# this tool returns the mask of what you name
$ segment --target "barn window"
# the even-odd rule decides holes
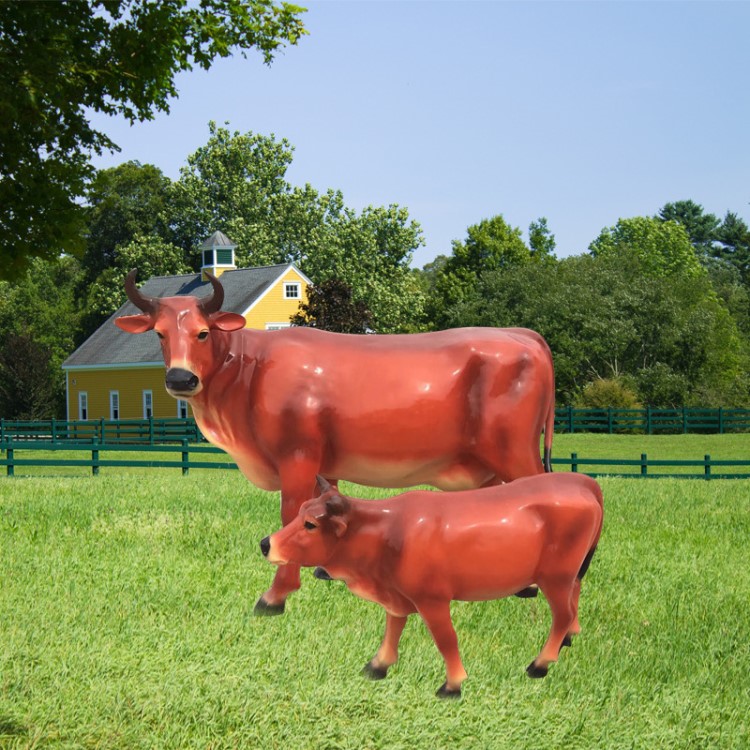
[[[115,391],[110,391],[110,420],[120,420],[119,397],[119,392]]]
[[[188,406],[187,401],[178,398],[177,403],[177,414],[178,418],[182,419],[186,419],[188,416]]]
[[[143,390],[143,415],[144,419],[150,419],[153,415],[153,395],[151,390]]]
[[[279,330],[291,327],[291,323],[267,323],[265,327],[267,331],[272,331]]]
[[[298,282],[286,282],[284,285],[284,299],[301,299],[301,284]]]
[[[88,401],[87,392],[79,392],[78,396],[79,418],[81,420],[88,420]]]

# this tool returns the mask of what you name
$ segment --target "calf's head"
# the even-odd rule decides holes
[[[326,481],[319,477],[318,481],[323,491],[319,497],[309,500],[302,505],[297,517],[289,524],[273,534],[263,539],[260,544],[262,552],[271,563],[279,565],[293,563],[303,566],[324,566],[331,557],[347,529],[350,506],[348,499],[332,489]]]
[[[224,296],[224,290],[218,279],[207,273],[213,288],[212,294],[202,298],[187,296],[156,298],[143,295],[135,285],[137,270],[133,268],[126,278],[125,287],[129,300],[141,310],[142,314],[118,317],[114,323],[124,331],[131,333],[141,333],[154,330],[160,340],[164,361],[167,368],[165,383],[167,391],[176,398],[184,399],[196,395],[202,390],[204,382],[223,361],[225,354],[220,354],[216,334],[241,329],[246,325],[244,316],[220,311]]]

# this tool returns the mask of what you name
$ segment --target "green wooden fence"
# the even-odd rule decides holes
[[[581,409],[563,406],[555,411],[555,432],[590,432],[651,434],[660,433],[707,433],[750,432],[750,409],[729,408],[625,409]],[[118,444],[137,443],[153,445],[180,441],[198,442],[204,440],[193,418],[152,418],[143,420],[69,420],[21,421],[0,419],[0,443],[7,439],[36,440],[51,443],[65,442]]]
[[[228,459],[223,451],[206,443],[196,444],[183,440],[178,443],[153,445],[92,443],[85,445],[68,441],[61,441],[54,444],[38,440],[5,440],[0,443],[0,467],[6,467],[6,476],[15,476],[17,468],[32,467],[80,467],[90,469],[93,475],[98,475],[103,468],[179,468],[184,476],[192,469],[237,469],[236,464],[229,460],[206,460],[211,456],[222,455]],[[750,459],[744,460],[712,459],[710,455],[694,460],[649,459],[645,453],[637,459],[584,458],[573,452],[569,458],[553,458],[552,462],[557,471],[570,471],[586,473],[592,476],[619,476],[641,478],[659,478],[666,477],[716,479],[739,478],[750,479]]]

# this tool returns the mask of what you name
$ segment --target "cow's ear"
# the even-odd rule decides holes
[[[153,329],[154,325],[154,321],[150,315],[140,315],[122,316],[114,320],[114,323],[121,329],[129,333],[142,333]]]
[[[243,316],[235,313],[224,312],[220,312],[211,316],[210,321],[210,327],[228,332],[243,329],[246,325],[246,321]]]

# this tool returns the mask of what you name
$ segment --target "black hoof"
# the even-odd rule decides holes
[[[572,645],[572,639],[570,634],[567,634],[564,638],[562,642],[561,647],[571,647]]]
[[[461,691],[460,687],[457,689],[449,689],[446,680],[436,693],[436,696],[441,699],[461,699]]]
[[[521,598],[534,598],[538,596],[538,587],[532,585],[521,590],[515,593],[515,596]]]
[[[285,603],[274,605],[268,604],[263,598],[259,599],[254,608],[254,616],[274,616],[283,614],[285,609]]]
[[[316,567],[313,572],[314,578],[321,580],[329,580],[327,581],[333,580],[332,578],[324,568],[320,567]]]
[[[385,678],[387,674],[387,667],[374,667],[370,661],[362,668],[362,675],[371,680],[381,680]]]
[[[527,675],[532,678],[542,678],[546,676],[548,672],[548,667],[540,667],[535,665],[535,662],[533,662],[526,668]]]

